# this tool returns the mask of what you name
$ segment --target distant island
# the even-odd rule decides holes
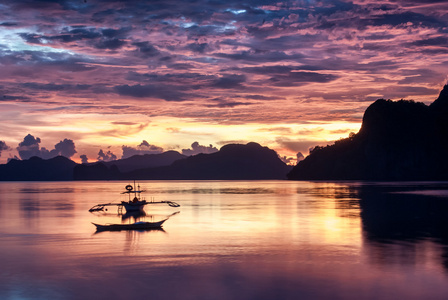
[[[20,160],[12,159],[6,164],[0,165],[0,181],[41,181],[96,180],[131,180],[136,179],[145,180],[191,180],[195,179],[210,180],[247,180],[270,179],[286,179],[286,174],[293,168],[285,164],[274,150],[268,148],[252,142],[245,145],[241,144],[231,144],[223,146],[218,152],[207,154],[200,154],[187,157],[175,151],[169,151],[159,154],[136,155],[128,158],[107,162],[100,162],[85,164],[78,164],[63,156],[58,156],[47,160],[37,157],[32,157],[27,160]]]
[[[288,175],[288,179],[297,180],[383,180],[387,181],[410,180],[448,180],[448,85],[445,85],[439,96],[429,107],[423,103],[405,100],[395,101],[381,99],[376,101],[367,108],[364,115],[361,129],[357,134],[353,134],[348,138],[337,141],[332,145],[321,147],[315,147],[305,159],[297,164]]]

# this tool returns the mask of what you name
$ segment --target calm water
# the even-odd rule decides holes
[[[96,232],[92,223],[132,223],[136,218],[119,215],[114,207],[105,212],[89,213],[88,209],[95,204],[125,200],[120,193],[128,182],[20,182],[0,183],[0,299],[377,299],[447,299],[448,289],[448,183],[322,183],[278,181],[148,181],[139,183],[147,192],[147,199],[174,201],[182,205],[178,208],[161,205],[146,206],[146,214],[138,220],[159,220],[178,211],[164,224],[164,230],[148,231]]]

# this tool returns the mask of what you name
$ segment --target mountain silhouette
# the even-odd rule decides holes
[[[224,146],[217,152],[209,154],[200,154],[175,161],[172,165],[158,168],[147,168],[123,174],[124,178],[143,179],[158,179],[223,180],[282,179],[286,179],[286,175],[291,168],[281,161],[275,151],[252,142],[245,145],[241,144],[229,144]]]
[[[72,171],[74,180],[116,180],[121,179],[121,173],[116,165],[107,166],[104,162],[95,162],[97,163],[76,165]]]
[[[153,154],[135,155],[131,157],[123,159],[113,161],[105,162],[101,162],[106,166],[110,168],[114,165],[117,167],[120,172],[128,172],[139,169],[145,168],[149,168],[165,166],[171,165],[174,161],[188,157],[183,155],[176,151],[171,150],[158,154]]]
[[[77,164],[66,157],[60,156],[47,160],[37,157],[33,157],[27,160],[12,160],[4,165],[0,165],[0,180],[11,180],[24,181],[28,180],[41,181],[72,180],[112,180],[135,179],[201,179],[205,180],[222,179],[234,180],[243,179],[247,180],[260,179],[286,179],[286,175],[292,168],[282,162],[275,151],[255,143],[249,143],[245,145],[239,144],[231,144],[223,146],[220,151],[210,154],[200,154],[188,157],[174,151],[169,151],[159,154],[136,155],[130,158],[108,162],[99,162],[88,164]]]
[[[20,160],[12,159],[6,164],[0,166],[0,181],[62,181],[73,180],[73,170],[76,164],[76,163],[63,156],[58,156],[47,160],[37,157],[32,157],[27,160]]]
[[[151,168],[171,165],[174,161],[185,158],[187,157],[175,151],[169,151],[159,154],[153,154],[135,155],[131,157],[114,161],[89,163],[89,164],[76,165],[73,171],[75,180],[106,180],[123,179],[123,172],[129,172],[144,168]]]
[[[429,107],[423,103],[403,100],[395,101],[381,99],[374,102],[365,111],[360,131],[348,138],[337,141],[332,145],[324,147],[316,147],[307,158],[297,164],[288,175],[288,179],[306,180],[448,180],[448,115],[448,85],[445,85],[439,96]]]

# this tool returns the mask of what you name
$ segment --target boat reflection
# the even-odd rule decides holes
[[[117,231],[130,230],[143,231],[157,229],[162,229],[163,223],[173,216],[181,212],[178,211],[162,218],[158,215],[148,215],[143,211],[136,211],[132,212],[128,212],[122,216],[121,220],[122,220],[121,224],[113,223],[102,224],[92,223],[96,228],[97,232],[106,231]],[[131,217],[135,221],[131,222]],[[127,220],[130,222],[125,222]]]
[[[124,213],[120,212],[114,213],[109,212],[106,210],[102,210],[104,211],[96,211],[91,213],[99,216],[108,217],[117,216],[121,217],[121,221],[125,221],[131,218],[136,222],[141,218],[147,216],[146,212],[144,210],[134,211],[128,211]],[[155,215],[150,215],[153,216]]]
[[[127,211],[126,213],[122,214],[121,213],[121,217],[122,221],[123,221],[127,220],[131,218],[136,222],[140,219],[148,215],[146,213],[143,209],[142,211]],[[149,216],[152,218],[155,216],[153,215]]]

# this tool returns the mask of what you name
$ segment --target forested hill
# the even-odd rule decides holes
[[[229,180],[275,179],[286,179],[286,175],[292,168],[281,161],[275,151],[255,143],[249,143],[245,145],[241,144],[231,144],[223,146],[220,151],[210,154],[200,154],[176,161],[172,165],[164,167],[143,169],[128,173],[123,175],[129,178],[144,179],[180,179]]]
[[[448,180],[448,85],[445,85],[439,96],[429,107],[423,103],[403,100],[395,101],[381,99],[370,105],[365,111],[360,131],[356,134],[325,147],[316,147],[305,160],[301,161],[288,175],[288,179],[303,180]]]

